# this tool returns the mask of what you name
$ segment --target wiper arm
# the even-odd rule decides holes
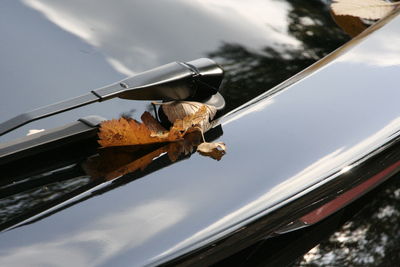
[[[29,112],[21,114],[0,124],[0,136],[30,122],[96,102],[104,101],[116,97],[135,100],[167,100],[204,99],[217,93],[223,77],[223,69],[212,60],[206,58],[202,58],[185,63],[183,62],[173,62],[133,76],[105,87],[94,90],[87,94],[47,106],[39,108]]]

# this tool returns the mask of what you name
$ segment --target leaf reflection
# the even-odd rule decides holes
[[[101,194],[158,170],[178,161],[191,153],[197,137],[193,135],[193,140],[185,139],[183,144],[177,143],[167,147],[163,144],[145,147],[125,147],[120,149],[104,150],[86,161],[86,156],[98,153],[87,147],[81,146],[73,158],[50,155],[51,160],[39,159],[46,163],[42,170],[33,164],[31,170],[24,164],[23,176],[15,183],[15,170],[11,171],[7,181],[14,182],[1,187],[0,205],[2,208],[0,229],[5,229],[56,206],[63,209],[70,205],[83,201],[97,194]],[[285,44],[254,48],[239,40],[238,43],[222,43],[218,49],[204,48],[210,52],[201,56],[212,57],[226,69],[225,84],[222,92],[225,98],[227,105],[225,112],[236,108],[302,70],[343,44],[349,39],[330,17],[328,1],[314,0],[293,0],[284,2],[289,6],[290,11],[287,18],[288,26],[283,34],[296,38],[301,43],[298,47]],[[71,199],[75,201],[59,207]],[[132,110],[123,116],[132,116]],[[94,176],[89,178],[86,172],[90,172]],[[113,179],[112,183],[101,183]],[[129,173],[119,179],[114,178]],[[85,165],[86,173],[81,167]],[[213,127],[213,130],[222,131]]]
[[[176,162],[181,155],[186,156],[193,153],[195,147],[202,143],[202,137],[201,132],[197,131],[186,135],[184,139],[163,146],[155,145],[142,145],[118,147],[113,147],[103,148],[99,150],[99,154],[87,160],[83,165],[84,170],[94,179],[100,179],[111,180],[126,174],[135,172],[140,169],[142,171],[155,159],[166,152],[171,162]]]

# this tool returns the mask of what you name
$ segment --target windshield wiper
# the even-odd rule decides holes
[[[214,97],[212,103],[219,109],[225,105],[223,98],[217,93],[223,77],[223,69],[212,60],[205,58],[201,58],[188,62],[174,62],[146,71],[105,87],[93,90],[89,93],[81,96],[36,109],[32,111],[21,114],[0,124],[0,136],[30,122],[73,109],[96,102],[104,101],[116,97],[135,100],[186,100],[191,99],[200,101],[209,98],[214,95],[220,97]]]

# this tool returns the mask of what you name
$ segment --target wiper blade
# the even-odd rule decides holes
[[[206,58],[202,58],[188,62],[174,62],[146,71],[105,87],[94,90],[87,94],[74,98],[43,107],[19,115],[0,124],[0,136],[26,124],[33,121],[93,103],[103,101],[117,97],[125,99],[144,100],[167,100],[204,99],[217,93],[223,77],[223,69],[212,60]]]
[[[86,105],[99,101],[98,97],[90,93],[85,95],[84,95],[71,99],[40,108],[21,114],[6,121],[0,124],[0,135],[3,135],[9,132],[30,122],[53,115],[59,113],[63,112]]]

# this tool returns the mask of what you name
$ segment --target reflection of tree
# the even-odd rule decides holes
[[[382,190],[357,214],[340,229],[336,232],[327,240],[321,243],[315,248],[309,252],[299,264],[301,266],[398,266],[400,259],[399,249],[400,245],[400,208],[398,204],[400,199],[400,181],[394,177],[391,182]]]
[[[225,43],[216,51],[209,54],[210,57],[217,58],[217,62],[221,62],[226,70],[226,76],[224,88],[222,93],[227,101],[227,110],[230,110],[238,106],[271,88],[281,82],[297,73],[340,46],[348,40],[348,38],[341,29],[336,26],[329,13],[328,5],[318,0],[294,0],[287,3],[291,5],[291,10],[288,16],[289,25],[288,28],[288,34],[294,37],[301,42],[301,47],[293,47],[285,45],[266,47],[259,51],[254,51],[239,44]]]
[[[292,6],[288,16],[289,25],[288,33],[301,42],[301,47],[294,47],[282,45],[276,45],[257,50],[253,50],[238,44],[225,43],[216,51],[209,53],[211,57],[218,58],[218,62],[222,63],[227,71],[225,82],[225,88],[223,93],[227,101],[227,109],[229,110],[238,106],[264,92],[308,66],[338,47],[348,40],[347,36],[338,28],[330,18],[329,11],[327,5],[319,0],[293,0],[287,3]],[[45,185],[30,184],[30,188],[16,188],[14,193],[11,187],[7,189],[9,194],[5,194],[5,189],[1,188],[4,196],[0,196],[0,206],[2,210],[0,214],[0,224],[4,224],[17,218],[31,215],[31,212],[41,211],[40,207],[46,208],[53,205],[70,193],[75,196],[79,192],[92,186],[89,178],[78,172],[78,174],[64,176],[63,180],[56,174],[45,174],[54,178],[51,183]],[[149,169],[149,173],[169,164],[158,158],[154,165],[154,169]],[[30,177],[29,180],[41,180],[47,177]],[[122,116],[132,116],[134,109]],[[146,174],[135,174],[141,177]]]
[[[45,185],[26,189],[18,188],[18,190],[12,190],[10,186],[1,188],[0,205],[0,228],[3,228],[2,224],[12,220],[17,217],[30,212],[41,205],[46,205],[46,203],[54,200],[74,190],[83,186],[89,182],[89,178],[84,176],[77,177],[71,177],[71,179],[60,181],[54,181]],[[9,191],[15,191],[15,194],[10,194],[4,197],[2,195],[6,194]],[[32,180],[44,178],[44,177],[31,177]]]

